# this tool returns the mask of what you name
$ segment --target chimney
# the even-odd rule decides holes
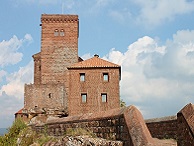
[[[100,55],[96,54],[93,56],[98,58],[99,56]]]

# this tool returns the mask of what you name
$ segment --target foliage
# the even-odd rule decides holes
[[[38,136],[35,131],[32,130],[31,127],[26,127],[28,128],[23,129],[18,136],[17,144],[19,144],[21,146],[26,146],[34,143],[34,142],[37,138]]]
[[[40,144],[41,145],[42,145],[49,141],[53,139],[53,137],[48,136],[47,131],[47,126],[44,126],[44,129],[42,133],[40,134],[39,135],[39,136],[36,140],[36,142]]]
[[[126,104],[121,98],[120,103],[120,107],[126,107]]]
[[[46,132],[41,133],[43,134],[38,134],[34,131],[30,128],[32,127],[27,127],[27,125],[20,119],[16,119],[13,124],[8,130],[8,133],[3,136],[0,136],[0,146],[16,146],[18,145],[23,146],[27,146],[33,144],[35,142],[39,143],[41,145],[47,142],[53,138],[49,137],[48,137]],[[45,129],[46,131],[46,126]]]
[[[12,146],[15,146],[17,141],[17,138],[20,132],[28,126],[20,119],[16,119],[13,124],[8,130],[8,133],[3,136],[0,137],[0,145],[3,146],[10,146],[8,145]]]

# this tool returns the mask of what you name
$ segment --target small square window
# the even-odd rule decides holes
[[[102,102],[107,102],[107,94],[101,94],[102,100]]]
[[[80,73],[80,81],[85,81],[85,73]]]
[[[87,94],[81,94],[82,102],[82,103],[86,103],[87,101]]]
[[[108,81],[109,79],[108,73],[103,73],[103,79],[104,81]]]

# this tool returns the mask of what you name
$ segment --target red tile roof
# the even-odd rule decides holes
[[[21,109],[17,112],[14,114],[22,114],[23,112],[22,113],[23,109],[24,108]]]
[[[40,58],[41,56],[41,52],[35,54],[31,57],[36,58]]]
[[[96,68],[96,67],[98,68],[107,67],[120,68],[120,65],[115,64],[108,61],[102,59],[97,56],[94,56],[94,57],[84,61],[74,64],[67,68],[71,68],[69,69],[74,68]]]

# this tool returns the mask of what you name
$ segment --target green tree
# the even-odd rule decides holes
[[[126,104],[121,98],[120,103],[120,107],[126,107]]]

